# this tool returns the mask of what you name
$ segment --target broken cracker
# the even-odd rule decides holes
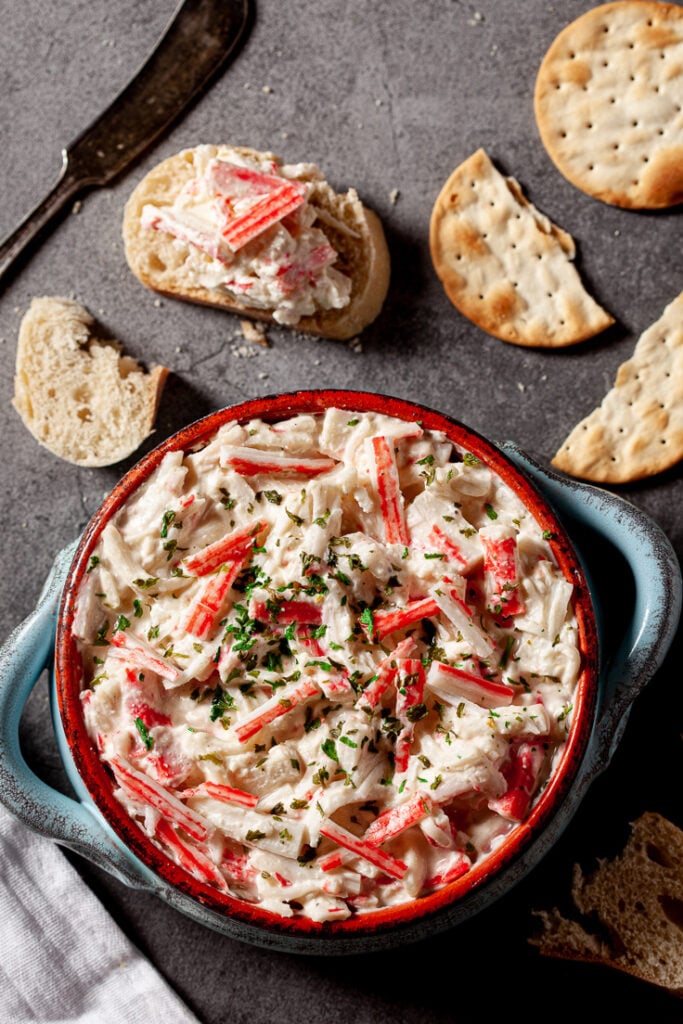
[[[567,346],[596,335],[615,321],[588,295],[574,266],[575,246],[572,237],[545,217],[525,197],[516,179],[501,175],[482,148],[455,169],[440,192],[433,209],[430,226],[430,248],[435,269],[451,302],[470,320],[489,333],[505,341],[524,346],[553,347]]]
[[[637,343],[632,358],[620,366],[614,387],[608,392],[601,405],[575,427],[552,461],[554,466],[573,476],[594,482],[612,484],[626,483],[654,475],[668,469],[683,458],[683,292],[665,308],[661,318],[644,332]]]
[[[607,203],[630,208],[665,208],[683,201],[683,7],[675,4],[637,0],[621,1],[594,7],[566,27],[553,42],[540,65],[535,88],[535,116],[543,144],[559,171],[577,188]]]

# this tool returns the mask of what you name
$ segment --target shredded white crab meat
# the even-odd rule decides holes
[[[199,451],[170,453],[106,526],[93,553],[79,597],[74,629],[83,660],[83,710],[89,734],[112,774],[119,800],[151,840],[200,881],[277,913],[330,921],[399,904],[447,884],[487,857],[529,812],[561,755],[568,734],[580,664],[571,585],[555,562],[551,541],[519,498],[489,467],[442,435],[385,415],[332,409],[319,416],[301,415],[279,422],[228,423]]]

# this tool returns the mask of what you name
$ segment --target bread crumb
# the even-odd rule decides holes
[[[397,188],[395,188],[390,191],[389,196],[389,200],[392,205],[395,205],[400,195],[400,190]]]
[[[82,206],[82,200],[76,200],[73,204],[70,212],[74,215],[78,215],[80,213]]]
[[[257,351],[256,350],[245,345],[236,345],[231,348],[232,356],[239,357],[251,358],[257,355]]]
[[[354,353],[359,354],[363,351],[362,343],[358,337],[354,337],[348,342],[348,346]]]
[[[264,380],[268,378],[269,374],[265,372],[260,372],[258,375],[260,379]]]
[[[265,324],[259,323],[255,323],[249,320],[241,319],[240,326],[243,338],[249,342],[266,348],[270,347],[270,342],[266,334],[266,329]]]
[[[156,308],[160,308],[162,306],[162,302],[161,299],[157,298],[158,299],[155,299],[153,304]]]
[[[517,382],[517,387],[520,392],[524,392],[526,389],[525,384],[522,382]]]
[[[262,92],[266,94],[271,94],[273,91],[272,87],[268,85],[266,85],[262,87]]]

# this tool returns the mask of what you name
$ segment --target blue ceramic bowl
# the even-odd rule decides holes
[[[426,425],[467,434],[512,477],[518,479],[534,503],[560,526],[571,556],[584,578],[593,610],[587,634],[598,647],[591,654],[597,686],[586,705],[590,719],[582,724],[582,738],[548,808],[513,846],[513,855],[501,858],[476,884],[410,910],[389,915],[376,926],[371,913],[354,929],[294,926],[256,914],[214,905],[176,866],[158,871],[158,863],[129,839],[131,834],[109,823],[107,807],[87,771],[64,706],[63,684],[51,676],[53,723],[63,763],[76,797],[68,797],[44,784],[26,765],[19,747],[19,723],[25,703],[42,670],[52,662],[56,633],[64,662],[64,608],[90,543],[103,521],[97,513],[82,539],[59,553],[34,612],[11,636],[0,652],[0,801],[28,826],[89,859],[132,887],[152,892],[193,919],[230,936],[262,947],[309,954],[348,954],[388,948],[456,926],[499,898],[539,862],[568,824],[593,780],[608,766],[625,727],[632,703],[660,666],[672,642],[681,612],[682,580],[675,553],[661,529],[639,509],[611,493],[560,476],[540,465],[511,442],[495,445],[452,420],[412,404],[359,392],[325,391],[276,396],[235,407],[244,419],[285,403],[291,413],[333,404],[379,408],[397,415],[426,417]],[[125,500],[127,479],[133,488],[158,461],[158,451],[185,446],[171,438],[138,464],[116,489]],[[175,436],[184,440],[201,435],[204,423],[216,430],[216,418],[231,419],[234,409],[215,414]],[[616,592],[629,609],[615,629],[606,611]],[[108,514],[119,499],[109,499]]]

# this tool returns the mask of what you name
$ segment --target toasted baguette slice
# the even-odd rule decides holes
[[[353,188],[344,194],[336,193],[327,182],[312,179],[307,175],[308,165],[301,165],[300,181],[313,181],[308,201],[320,213],[314,227],[321,229],[339,256],[334,267],[351,279],[351,292],[349,304],[341,309],[321,310],[314,315],[304,316],[294,325],[296,330],[341,340],[352,338],[377,317],[383,305],[389,285],[390,259],[383,229],[377,214],[363,206]],[[134,190],[125,208],[123,229],[126,257],[131,269],[145,286],[165,296],[216,307],[250,318],[273,322],[273,312],[242,303],[220,288],[209,288],[197,285],[188,280],[187,261],[192,247],[163,232],[143,226],[141,218],[145,205],[168,206],[187,182],[196,176],[195,161],[197,149],[192,148],[166,159],[147,174]],[[234,147],[233,151],[248,159],[268,159],[281,166],[281,159],[269,153],[261,153],[242,147]],[[211,156],[218,156],[225,147],[212,146],[201,148]],[[209,257],[195,249],[193,258],[209,261]]]
[[[114,464],[131,454],[152,431],[161,392],[169,370],[157,365],[147,373],[130,357],[121,354],[119,343],[100,341],[91,337],[92,315],[77,302],[63,298],[35,297],[21,322],[16,362],[14,406],[28,429],[40,443],[62,459],[81,466],[94,467]]]
[[[602,860],[590,876],[585,878],[579,866],[575,866],[572,894],[576,909],[583,917],[582,921],[563,916],[558,909],[537,912],[543,927],[542,933],[529,939],[546,956],[593,963],[611,967],[666,989],[680,997],[683,991],[683,832],[665,818],[653,812],[645,812],[632,825],[632,832],[621,854],[612,861]]]

